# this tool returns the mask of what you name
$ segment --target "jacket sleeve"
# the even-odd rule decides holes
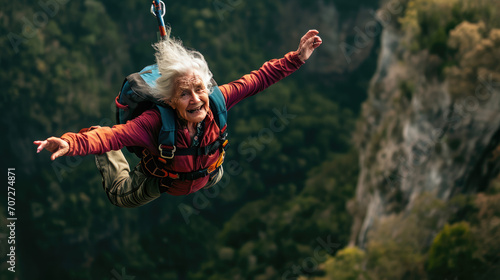
[[[237,103],[246,98],[252,96],[268,87],[286,77],[298,69],[303,63],[298,56],[297,52],[293,51],[288,53],[282,59],[274,59],[264,63],[260,69],[253,71],[237,80],[219,87],[226,100],[226,107],[229,109]]]
[[[69,150],[65,156],[71,156],[93,154],[101,154],[113,150],[118,150],[126,146],[136,146],[143,147],[154,150],[157,145],[158,134],[161,127],[161,120],[159,111],[155,109],[146,111],[138,117],[124,124],[116,125],[112,127],[100,127],[84,133],[66,133],[60,138],[69,143]]]

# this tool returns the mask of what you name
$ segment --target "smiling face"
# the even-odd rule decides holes
[[[186,75],[178,77],[175,81],[174,92],[173,96],[169,102],[171,107],[176,110],[178,116],[188,122],[188,124],[196,124],[202,121],[206,116],[209,109],[209,102],[208,91],[199,75],[194,71]]]

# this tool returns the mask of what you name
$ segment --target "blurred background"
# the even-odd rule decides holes
[[[241,102],[229,112],[230,147],[226,158],[224,179],[215,188],[182,197],[165,196],[137,209],[120,209],[107,202],[93,156],[60,158],[52,162],[47,151],[37,154],[33,141],[94,125],[109,126],[115,123],[114,100],[125,76],[155,62],[151,44],[157,41],[157,24],[147,0],[70,1],[66,0],[2,1],[0,15],[1,115],[1,170],[5,187],[0,193],[0,261],[0,279],[313,279],[317,280],[440,279],[500,279],[500,2],[495,0],[341,0],[295,1],[201,0],[166,1],[165,21],[172,26],[172,35],[204,54],[219,84],[228,83],[261,66],[266,61],[296,49],[301,36],[311,29],[319,30],[324,43],[300,70],[258,95]],[[16,168],[16,273],[8,271],[7,168]],[[127,155],[132,166],[138,163],[137,157]]]

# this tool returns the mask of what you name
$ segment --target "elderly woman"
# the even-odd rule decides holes
[[[177,156],[169,160],[161,157],[161,150],[158,138],[162,125],[162,117],[157,107],[146,111],[136,118],[126,123],[109,127],[96,127],[80,133],[66,133],[59,138],[51,137],[43,141],[34,141],[38,153],[44,149],[50,151],[52,160],[64,155],[69,156],[96,154],[96,164],[103,178],[103,186],[110,201],[115,205],[122,207],[135,207],[143,205],[157,198],[164,192],[173,195],[186,195],[214,185],[220,180],[223,174],[222,164],[224,150],[218,149],[213,154],[189,156]],[[214,86],[212,75],[204,58],[199,52],[186,49],[180,41],[169,38],[154,45],[156,52],[156,60],[161,77],[156,82],[155,97],[167,104],[175,111],[177,127],[175,134],[175,146],[180,148],[203,147],[215,141],[221,133],[210,106],[210,96]],[[256,94],[294,72],[305,62],[322,42],[317,30],[310,30],[301,38],[298,50],[287,53],[283,58],[268,61],[258,70],[250,73],[235,81],[218,87],[224,99],[227,110],[243,99]],[[125,146],[136,146],[144,148],[143,158],[132,172],[120,149]],[[200,170],[207,170],[199,176],[193,176],[189,179],[164,175]]]

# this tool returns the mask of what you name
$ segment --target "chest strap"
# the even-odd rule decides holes
[[[171,171],[166,169],[166,160],[162,157],[155,157],[146,149],[143,150],[143,156],[141,161],[141,165],[143,169],[152,175],[156,177],[163,178],[168,177],[175,180],[191,181],[208,176],[210,174],[219,168],[222,164],[224,160],[227,141],[225,143],[220,150],[220,155],[216,162],[211,165],[207,168],[191,172],[177,172]]]
[[[175,155],[185,156],[188,155],[196,156],[209,155],[213,155],[216,151],[224,149],[228,142],[227,137],[228,134],[226,130],[226,125],[222,130],[217,140],[210,144],[206,146],[202,147],[197,146],[179,149],[175,146],[171,146],[160,144],[158,148],[161,157],[169,160],[173,159]]]

